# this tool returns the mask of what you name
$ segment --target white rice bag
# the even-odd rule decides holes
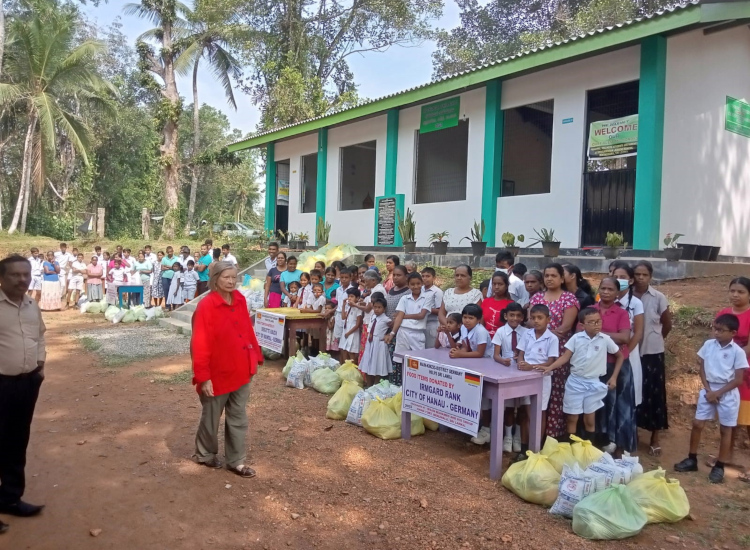
[[[374,398],[369,392],[369,390],[359,390],[355,396],[350,407],[346,418],[346,422],[359,426],[361,426],[361,419],[364,412],[367,407]]]
[[[555,515],[560,515],[569,518],[573,518],[573,510],[576,505],[587,496],[605,488],[606,486],[603,476],[586,471],[581,470],[580,466],[576,463],[572,467],[566,464],[563,465],[563,469],[559,486],[559,495],[548,513]]]
[[[114,316],[111,323],[115,324],[119,323],[125,316],[128,312],[130,310],[124,309],[120,309]]]
[[[304,362],[296,363],[290,371],[287,379],[286,386],[293,387],[299,389],[304,389],[304,378],[307,371],[307,361]]]
[[[598,461],[589,465],[585,471],[597,475],[604,475],[607,487],[613,484],[626,484],[629,479],[630,473],[630,469],[617,464],[609,453],[604,453]]]
[[[615,463],[622,467],[624,471],[627,471],[626,484],[644,473],[644,471],[642,466],[639,461],[639,457],[633,457],[628,452],[624,452],[621,459],[615,459]]]

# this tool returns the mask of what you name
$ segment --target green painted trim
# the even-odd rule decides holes
[[[392,109],[387,112],[387,122],[386,145],[385,150],[386,154],[385,163],[385,180],[384,195],[395,195],[397,187],[397,169],[398,151],[399,129],[399,109]]]
[[[750,3],[746,2],[727,2],[725,3],[719,3],[701,4],[701,22],[706,23],[740,19],[750,18]]]
[[[325,223],[326,217],[326,197],[327,175],[328,139],[328,128],[320,128],[318,132],[317,167],[316,182],[316,245],[317,243],[317,225],[321,218]]]
[[[394,229],[394,245],[381,245],[377,242],[379,219],[379,202],[383,199],[392,198],[396,198],[396,209],[403,217],[405,198],[404,194],[395,194],[380,196],[375,198],[374,234],[373,239],[373,246],[399,248],[403,246],[402,238],[396,226]]]
[[[266,171],[265,214],[265,227],[266,231],[271,231],[275,232],[276,228],[276,190],[277,192],[276,179],[275,143],[271,142],[267,144],[266,153]]]
[[[495,247],[497,220],[497,199],[500,195],[502,172],[503,144],[504,114],[501,108],[502,86],[502,81],[494,80],[487,83],[486,88],[485,124],[481,217],[485,223],[486,230],[485,239],[489,247]]]
[[[465,89],[480,86],[489,81],[515,74],[537,70],[614,49],[636,44],[648,37],[670,32],[702,23],[700,6],[694,5],[609,30],[598,31],[587,36],[518,56],[485,67],[384,98],[363,105],[257,136],[227,146],[230,152],[249,148],[307,133],[360,118],[377,115],[389,110],[412,104],[433,100],[437,97],[458,92]]]
[[[664,36],[656,36],[645,39],[641,45],[641,59],[640,63],[638,148],[636,176],[633,248],[643,250],[658,250],[660,241],[661,194],[662,188],[662,163],[665,101],[667,40]]]

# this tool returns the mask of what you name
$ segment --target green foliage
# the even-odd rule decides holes
[[[475,221],[472,228],[471,227],[470,236],[462,238],[461,241],[466,240],[473,242],[484,242],[484,236],[486,229],[485,223],[483,219],[479,222]]]
[[[554,235],[554,229],[549,229],[543,228],[540,230],[533,229],[538,238],[527,246],[530,247],[542,243],[546,243],[559,242]]]
[[[523,234],[518,235],[517,237],[513,234],[509,232],[502,233],[501,239],[503,243],[506,247],[514,247],[517,238],[520,243],[524,242],[525,238]]]
[[[397,224],[399,233],[404,243],[416,241],[416,223],[413,218],[413,212],[407,207],[406,217],[402,217],[400,212],[397,211]]]
[[[322,217],[318,217],[316,229],[316,241],[319,243],[327,243],[330,235],[331,228],[331,224],[326,222]]]
[[[615,248],[619,247],[626,246],[623,233],[607,232],[605,240],[605,245],[609,247],[613,247]]]
[[[444,242],[449,236],[449,232],[447,231],[443,231],[439,232],[430,234],[428,238],[431,243],[434,242]]]
[[[684,235],[678,233],[674,234],[668,233],[663,240],[664,244],[665,244],[665,248],[677,248],[677,240]]]

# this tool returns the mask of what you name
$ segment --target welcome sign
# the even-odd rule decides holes
[[[588,159],[594,159],[617,158],[637,155],[638,129],[638,114],[615,119],[594,122],[590,123],[588,150]]]

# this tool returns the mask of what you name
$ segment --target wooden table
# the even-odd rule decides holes
[[[287,341],[286,358],[296,353],[296,330],[323,329],[323,335],[327,326],[327,320],[315,313],[302,313],[296,308],[285,307],[283,308],[263,308],[263,311],[285,316],[285,340]]]
[[[450,358],[448,349],[429,349],[405,352],[406,356],[424,359],[477,372],[483,375],[483,396],[491,400],[492,412],[491,420],[490,467],[490,478],[495,481],[502,476],[502,450],[505,402],[506,399],[530,396],[529,449],[535,452],[540,451],[542,404],[542,375],[535,371],[522,371],[496,363],[492,358],[472,359]],[[402,438],[408,440],[411,436],[411,413],[402,410]]]

